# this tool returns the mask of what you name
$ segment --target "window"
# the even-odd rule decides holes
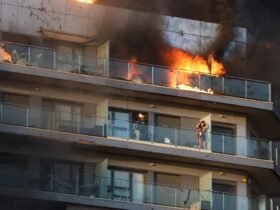
[[[122,138],[128,138],[138,140],[148,140],[148,114],[144,112],[122,110],[114,109],[110,109],[109,114],[110,123],[109,124],[109,136],[112,136]]]
[[[268,159],[270,158],[269,151],[270,151],[269,146],[270,146],[268,141],[263,140],[256,137],[257,136],[253,134],[255,133],[250,132],[250,139],[248,139],[248,156],[250,157],[262,159]]]
[[[213,123],[212,121],[212,130],[211,141],[212,151],[215,152],[220,153],[231,154],[235,155],[236,153],[236,137],[234,136],[235,132],[235,126],[230,124]]]
[[[132,114],[128,112],[123,111],[119,111],[111,110],[109,112],[110,125],[109,126],[109,135],[112,136],[122,138],[129,138],[130,136],[130,123],[129,123],[132,117]]]
[[[2,117],[3,123],[7,124],[23,126],[27,126],[27,107],[30,105],[29,96],[20,95],[7,93],[3,93],[2,95],[3,109],[2,114],[4,115],[0,117]]]
[[[236,183],[234,182],[219,180],[213,180],[213,186],[212,184],[213,192],[213,209],[230,210],[235,210],[236,208],[236,195],[235,197],[236,191]]]
[[[167,144],[175,144],[175,143],[177,140],[177,134],[179,134],[180,122],[180,117],[169,116],[165,115],[161,115],[157,114],[156,116],[155,114],[155,137],[154,141]]]
[[[80,187],[82,182],[83,184],[83,170],[82,164],[76,162],[72,162],[56,160],[43,159],[41,163],[42,170],[41,171],[42,182],[45,186],[42,187],[48,187],[48,189],[51,185],[53,189],[50,189],[56,192],[71,194],[75,194],[77,189],[77,187],[76,189],[77,183]]]
[[[70,132],[74,132],[74,133],[79,131],[81,120],[81,106],[77,104],[64,102],[60,101],[50,101],[47,100],[43,101],[43,106],[47,108],[42,112],[43,116],[44,122],[45,123],[43,127],[47,129],[53,129],[61,131]]]
[[[142,203],[144,202],[144,182],[145,176],[143,173],[137,172],[133,172],[122,170],[113,169],[109,169],[108,171],[107,180],[107,190],[108,196],[115,200],[129,201],[133,202]]]
[[[180,193],[176,190],[180,187],[180,176],[178,175],[164,174],[160,173],[156,173],[155,176],[155,181],[156,185],[155,186],[154,193],[155,203],[160,205],[175,206],[173,205],[179,203],[179,196],[177,196],[177,193]]]

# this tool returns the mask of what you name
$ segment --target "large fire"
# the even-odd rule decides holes
[[[219,77],[225,75],[225,69],[222,63],[217,61],[212,54],[208,55],[208,60],[199,55],[193,55],[180,49],[172,49],[167,51],[162,52],[162,54],[171,71],[176,71],[176,77],[170,78],[172,82],[171,81],[171,86],[175,88],[181,89],[198,92],[203,92],[211,94],[215,93],[210,89],[204,90],[200,89],[199,84],[199,74],[205,74]]]
[[[12,56],[6,51],[5,46],[3,43],[0,43],[0,61],[6,62],[8,63],[12,63]]]
[[[210,89],[205,90],[200,88],[200,75],[203,74],[219,77],[225,75],[225,69],[222,63],[217,61],[212,54],[209,55],[207,59],[206,59],[199,55],[193,55],[180,49],[174,49],[168,50],[162,52],[162,56],[169,69],[168,76],[168,86],[184,90],[214,94],[213,90],[209,88]],[[135,82],[143,82],[143,79],[147,84],[147,76],[143,70],[143,66],[140,70],[137,65],[137,60],[138,59],[134,58],[129,61],[129,74],[128,79]]]

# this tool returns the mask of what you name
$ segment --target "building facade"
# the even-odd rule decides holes
[[[280,136],[278,110],[272,98],[271,84],[267,82],[228,77],[220,77],[177,70],[173,72],[166,67],[147,64],[141,64],[110,58],[110,40],[98,41],[98,29],[108,13],[112,15],[112,27],[125,28],[131,24],[142,25],[144,19],[161,19],[159,27],[170,45],[194,53],[200,53],[216,39],[220,25],[200,21],[150,14],[105,6],[86,4],[72,0],[54,1],[43,1],[1,0],[0,5],[1,26],[0,101],[0,209],[36,209],[74,210],[125,209],[129,210],[146,209],[154,210],[175,209],[204,210],[278,210],[277,198],[280,192],[280,154],[277,145],[273,140]],[[246,54],[246,28],[234,28],[235,36],[228,49],[226,56],[238,48],[242,59]],[[181,74],[190,81],[187,90],[182,87],[179,79]],[[202,128],[198,128],[198,124],[203,121],[206,125]]]

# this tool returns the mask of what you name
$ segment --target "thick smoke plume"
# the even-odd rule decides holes
[[[227,47],[233,36],[233,25],[238,26],[246,27],[248,31],[248,40],[245,59],[240,59],[240,51],[237,50],[226,62],[227,74],[240,77],[246,77],[254,79],[266,80],[271,82],[279,93],[280,91],[280,84],[278,80],[280,68],[280,61],[279,57],[280,53],[280,32],[279,28],[280,24],[280,5],[279,1],[271,0],[151,0],[147,2],[146,0],[139,0],[135,1],[129,0],[98,0],[98,3],[102,3],[126,8],[155,13],[212,22],[221,23],[222,26],[219,37],[215,43],[206,50],[205,54],[211,51],[215,53],[216,57],[221,60]],[[160,20],[150,23],[148,19],[144,24],[149,28],[130,27],[117,32],[111,31],[114,37],[109,37],[117,48],[114,53],[120,57],[127,58],[134,55],[138,57],[140,61],[152,63],[160,62],[159,49],[169,46],[162,37],[160,32],[152,29],[157,27]],[[109,27],[114,24],[108,24]]]
[[[111,48],[111,56],[115,58],[125,59],[129,59],[132,57],[137,57],[138,61],[148,63],[163,65],[165,62],[161,56],[161,52],[167,49],[171,48],[165,39],[161,30],[161,28],[164,24],[164,19],[159,16],[153,15],[147,15],[146,18],[134,16],[129,18],[121,27],[116,17],[123,14],[108,13],[103,18],[102,25],[99,26],[98,31],[98,37],[104,41],[106,40],[110,40]],[[211,4],[207,1],[198,5],[196,1],[173,1],[167,0],[155,1],[150,1],[148,4],[142,0],[136,1],[132,1],[120,0],[116,1],[104,0],[98,2],[115,6],[126,8],[141,10],[147,12],[154,12],[158,14],[169,15],[174,15],[172,11],[176,10],[175,4],[180,8],[185,8],[185,10],[194,12],[194,9],[190,10],[186,8],[195,8],[200,14],[202,9],[208,17],[212,13],[216,15],[210,19],[212,20],[216,20],[221,23],[220,32],[218,38],[203,54],[206,58],[209,53],[214,53],[219,60],[223,59],[225,51],[233,36],[233,17],[229,0],[214,0],[217,7],[213,7],[210,12],[206,12],[207,8],[210,8]]]
[[[131,16],[127,19],[124,18],[125,22],[121,23],[115,18],[124,14],[117,14],[116,15],[117,11],[113,10],[110,14],[106,14],[103,18],[102,24],[98,27],[97,31],[98,31],[97,37],[103,41],[110,40],[110,47],[111,49],[110,56],[114,58],[122,59],[126,59],[137,58],[139,62],[162,64],[162,60],[160,54],[160,50],[164,49],[168,47],[167,43],[163,37],[161,31],[161,26],[164,25],[164,19],[160,16],[149,14],[143,19],[142,14]],[[162,7],[162,5],[158,3],[158,7]],[[127,4],[118,4],[124,6]],[[163,6],[162,10],[165,8]]]
[[[249,36],[247,47],[247,54],[245,64],[239,66],[239,62],[231,62],[235,64],[232,68],[231,74],[262,80],[266,80],[271,82],[277,92],[280,92],[280,84],[278,80],[280,71],[280,61],[279,57],[280,53],[280,14],[280,2],[272,0],[239,0],[239,1],[235,10],[238,17],[238,22],[247,28]]]

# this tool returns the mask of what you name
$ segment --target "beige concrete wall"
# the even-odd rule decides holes
[[[49,85],[47,86],[39,84],[33,83],[22,83],[18,81],[11,81],[3,79],[1,79],[0,82],[0,92],[7,92],[20,94],[40,97],[49,98],[60,100],[62,99],[68,101],[72,101],[78,103],[83,103],[98,104],[99,102],[104,100],[104,96],[96,93],[92,91],[81,91],[79,90],[79,86],[76,85],[71,88],[61,88],[54,85]]]
[[[98,45],[97,52],[97,67],[98,73],[102,75],[107,76],[109,75],[109,62],[108,58],[110,58],[110,42],[108,41],[103,44],[99,46]]]

